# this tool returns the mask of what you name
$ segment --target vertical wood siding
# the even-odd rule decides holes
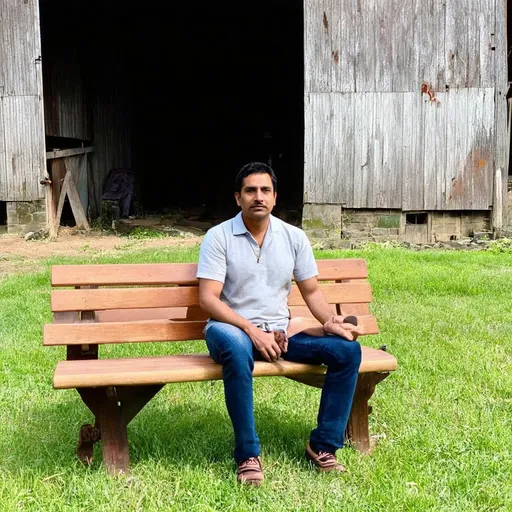
[[[343,204],[352,208],[401,208],[405,210],[483,210],[492,206],[492,183],[496,156],[503,160],[504,141],[503,118],[497,127],[503,108],[498,113],[495,104],[498,62],[505,72],[500,82],[506,82],[505,7],[503,0],[329,0],[315,1],[305,0],[305,202]],[[421,92],[423,83],[427,84],[437,101]]]
[[[45,173],[45,153],[44,138],[39,15],[37,0],[27,0],[20,2],[1,0],[0,5],[0,184],[0,201],[29,201],[44,198],[44,191],[40,183]]]

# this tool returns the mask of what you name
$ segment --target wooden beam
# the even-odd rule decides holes
[[[66,195],[68,195],[69,201],[75,220],[77,227],[81,227],[89,231],[90,229],[77,189],[71,175],[68,169],[65,176],[60,195],[55,222],[55,229],[58,230],[65,200]]]
[[[46,152],[46,159],[49,160],[61,158],[78,155],[82,155],[94,152],[94,147],[86,147],[84,148],[76,148],[60,150]]]

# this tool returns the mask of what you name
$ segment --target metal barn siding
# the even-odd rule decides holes
[[[0,201],[29,201],[44,198],[44,190],[40,183],[45,173],[45,154],[42,85],[40,32],[38,0],[8,1],[2,0],[0,4],[0,183]]]
[[[493,204],[493,183],[496,160],[504,161],[501,137],[506,138],[506,120],[500,120],[506,105],[496,108],[497,86],[507,93],[502,84],[497,84],[500,65],[506,70],[506,61],[504,3],[499,0],[409,0],[305,1],[305,199],[306,203],[341,204],[348,208],[388,208],[408,210],[486,210]]]

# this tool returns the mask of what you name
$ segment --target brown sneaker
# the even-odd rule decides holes
[[[260,456],[256,457],[251,457],[243,461],[238,464],[237,475],[237,481],[240,483],[244,483],[250,485],[259,486],[264,482],[264,478]]]
[[[335,455],[331,453],[322,451],[318,453],[314,452],[308,443],[306,450],[306,458],[319,470],[325,472],[334,471],[343,472],[347,471],[345,467],[337,462]]]

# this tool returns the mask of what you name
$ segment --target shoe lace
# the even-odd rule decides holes
[[[320,451],[318,454],[318,457],[326,461],[334,459],[335,460],[336,460],[335,455],[329,452]]]
[[[318,461],[323,465],[329,466],[333,466],[338,465],[338,462],[335,455],[329,452],[320,451],[318,454]]]
[[[241,463],[240,465],[240,469],[244,469],[251,466],[255,466],[258,468],[260,467],[260,463],[258,458],[256,457],[251,457]]]

